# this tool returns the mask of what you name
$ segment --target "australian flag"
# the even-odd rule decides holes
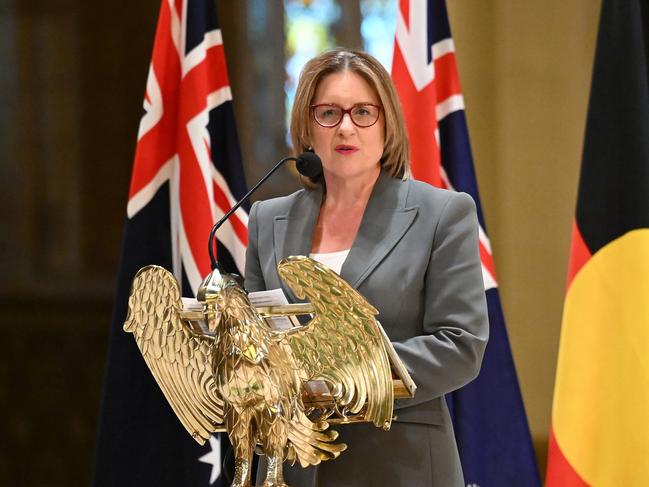
[[[225,448],[217,436],[202,447],[191,438],[173,412],[146,366],[133,337],[122,330],[131,283],[136,272],[145,265],[156,264],[171,270],[182,284],[184,296],[193,296],[201,281],[210,271],[208,236],[213,223],[226,213],[246,191],[233,112],[223,44],[213,0],[162,0],[149,71],[130,188],[100,421],[94,476],[94,486],[149,486],[162,487],[226,485],[222,469]],[[240,208],[217,233],[217,252],[220,263],[229,271],[243,271],[247,236],[247,213]]]
[[[490,336],[480,374],[473,382],[447,396],[453,419],[466,485],[483,487],[500,486],[539,486],[540,482],[530,435],[513,361],[498,293],[494,264],[484,222],[473,164],[453,41],[444,0],[400,0],[398,12],[392,73],[403,106],[411,148],[411,165],[413,177],[439,187],[466,192],[473,197],[477,205],[479,222],[479,247],[490,320]]]

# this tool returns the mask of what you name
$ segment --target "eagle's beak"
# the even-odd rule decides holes
[[[210,332],[216,333],[218,327],[221,322],[222,314],[221,308],[219,307],[217,303],[211,303],[208,307],[210,311],[206,314],[207,320],[207,325]]]

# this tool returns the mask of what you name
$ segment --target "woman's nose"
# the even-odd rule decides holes
[[[351,119],[351,115],[349,113],[345,113],[339,125],[339,131],[350,132],[351,132],[355,131],[356,127],[352,121]]]

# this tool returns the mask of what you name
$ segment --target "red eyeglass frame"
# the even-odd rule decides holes
[[[319,125],[324,128],[332,128],[336,127],[341,124],[344,118],[345,114],[349,114],[350,119],[352,123],[356,126],[360,128],[368,128],[374,125],[378,122],[382,110],[382,106],[370,103],[361,103],[353,105],[350,109],[346,109],[336,104],[324,103],[322,104],[318,104],[310,105],[311,113],[312,111],[314,121]],[[361,106],[371,106],[378,109],[379,112],[376,119],[372,124],[368,125],[360,125],[355,122],[351,112],[355,108]],[[318,121],[316,116],[314,112],[317,107],[324,107],[322,106],[339,108],[342,112],[340,119],[336,124],[332,125],[324,125]]]

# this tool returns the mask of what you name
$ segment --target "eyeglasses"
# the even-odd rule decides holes
[[[381,107],[373,104],[358,104],[346,109],[334,104],[317,104],[310,107],[316,122],[323,127],[328,128],[332,128],[338,126],[342,121],[345,114],[349,114],[351,120],[357,127],[366,128],[372,126],[377,122],[381,111]]]

